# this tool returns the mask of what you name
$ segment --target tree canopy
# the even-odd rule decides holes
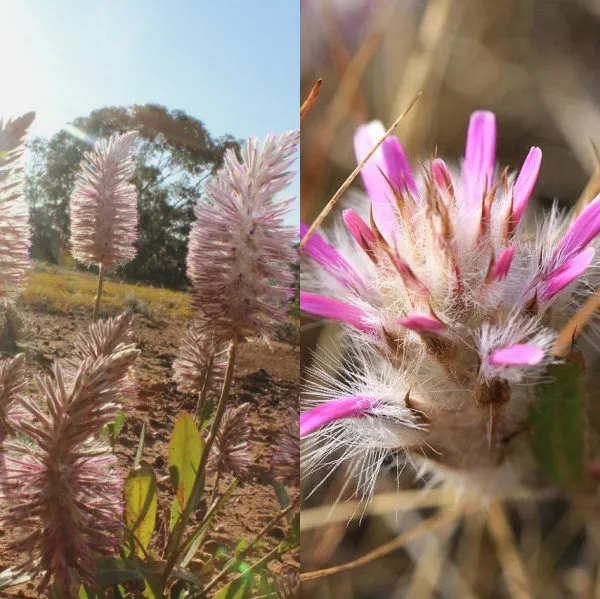
[[[121,268],[120,273],[127,279],[179,288],[187,284],[185,262],[188,232],[193,218],[193,205],[201,194],[203,181],[222,165],[225,150],[229,148],[239,149],[240,141],[229,135],[213,138],[202,122],[180,110],[171,110],[159,105],[148,104],[125,107],[104,107],[78,119],[49,139],[36,138],[30,143],[31,163],[25,193],[30,209],[33,257],[59,264],[68,248],[70,227],[69,201],[81,158],[96,138],[107,137],[115,132],[139,131],[139,139],[135,154],[136,167],[133,181],[137,189],[140,218],[140,232],[137,244],[138,252],[134,260]]]

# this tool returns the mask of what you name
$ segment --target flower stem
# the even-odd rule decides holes
[[[206,370],[206,374],[201,391],[198,398],[196,416],[198,425],[200,422],[202,414],[202,410],[205,404],[207,393],[211,385],[212,379],[212,375],[213,367],[214,363],[215,351],[213,351],[210,356],[208,364]]]
[[[102,292],[104,277],[104,263],[100,262],[99,269],[97,291],[95,298],[93,313],[93,322],[97,321],[100,303]]]
[[[180,547],[192,512],[196,507],[203,487],[204,475],[209,455],[216,438],[220,423],[224,414],[232,382],[238,343],[237,339],[232,339],[229,345],[227,367],[221,393],[208,436],[206,440],[191,492],[180,519],[175,528],[173,537],[168,551],[168,555],[163,573],[163,584],[167,582],[169,576],[175,565],[180,552]]]

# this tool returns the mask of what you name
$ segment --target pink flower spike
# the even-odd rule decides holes
[[[365,322],[365,315],[363,311],[355,307],[341,301],[310,293],[304,292],[300,292],[300,306],[302,310],[308,313],[326,318],[350,325],[356,329],[368,333],[373,332],[374,328]]]
[[[513,247],[507,247],[501,251],[499,256],[493,263],[490,270],[490,280],[501,281],[506,277],[509,271],[514,254],[515,248]]]
[[[399,324],[408,329],[421,333],[439,333],[445,329],[445,325],[438,319],[430,315],[420,314],[409,314],[406,318],[400,320]]]
[[[488,359],[489,364],[496,366],[533,366],[538,364],[544,359],[544,351],[538,347],[525,344],[518,344],[498,349],[492,352]]]
[[[491,186],[494,170],[495,161],[496,127],[495,115],[488,111],[476,111],[471,116],[468,131],[464,162],[462,172],[462,179],[466,195],[466,200],[469,206],[481,206],[486,188]]]
[[[568,285],[580,276],[590,266],[595,254],[595,248],[589,247],[570,259],[550,274],[545,280],[541,287],[539,298],[542,303],[550,300]]]
[[[513,216],[515,223],[519,222],[526,209],[531,194],[537,180],[541,164],[542,154],[541,150],[537,147],[532,147],[529,152],[525,160],[513,187]]]
[[[305,412],[300,415],[300,437],[306,436],[318,429],[336,420],[347,418],[358,417],[364,416],[374,405],[375,400],[359,396],[351,396],[353,397],[330,401],[317,406]]]
[[[582,249],[586,247],[600,232],[600,193],[594,199],[581,213],[571,225],[555,250],[554,255],[553,262],[558,263],[562,262],[561,257],[568,258],[580,253]]]
[[[387,162],[381,145],[363,167],[361,173],[364,185],[373,207],[373,216],[378,227],[386,241],[391,244],[396,234],[400,229],[398,219],[394,205],[395,200],[389,184],[398,181],[399,174],[392,179],[388,170]],[[357,130],[354,137],[354,144],[356,159],[360,163],[371,150],[380,138],[386,133],[382,123],[378,121],[374,121],[366,125],[360,126]]]
[[[452,191],[453,189],[452,178],[449,169],[443,160],[439,158],[435,158],[431,163],[431,172],[434,180],[440,189]]]
[[[326,271],[333,275],[342,284],[346,286],[350,286],[362,283],[361,278],[356,271],[337,250],[328,243],[318,234],[314,233],[309,240],[304,249],[307,254]],[[300,238],[304,237],[309,227],[303,223],[300,223]]]
[[[372,252],[372,247],[375,243],[376,239],[373,232],[360,216],[350,209],[343,210],[343,219],[347,227],[356,241],[368,255]]]

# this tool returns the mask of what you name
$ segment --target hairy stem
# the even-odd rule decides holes
[[[214,363],[215,351],[213,351],[210,356],[206,371],[206,376],[198,399],[196,415],[197,421],[199,424],[202,415],[201,413],[203,408],[205,404],[207,392],[210,387],[212,380],[212,372]]]
[[[93,313],[93,322],[97,321],[100,303],[102,292],[104,277],[104,263],[100,262],[99,269],[97,291],[95,298]]]
[[[179,555],[184,533],[188,525],[191,514],[198,502],[203,485],[204,475],[209,455],[216,438],[220,423],[224,414],[232,382],[238,343],[237,339],[232,339],[229,345],[227,368],[218,404],[216,409],[208,436],[206,440],[192,489],[181,518],[175,528],[173,538],[169,548],[168,555],[163,573],[163,582],[166,583]]]

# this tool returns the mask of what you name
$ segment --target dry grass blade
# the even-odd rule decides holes
[[[300,110],[300,122],[302,123],[304,119],[309,113],[313,107],[317,99],[321,85],[322,85],[322,79],[318,79],[313,85],[306,99],[302,104]]]
[[[406,108],[397,118],[392,125],[378,141],[372,149],[359,164],[334,195],[312,224],[300,243],[300,250],[304,249],[306,244],[317,228],[319,228],[324,220],[334,207],[340,198],[347,190],[362,169],[365,164],[371,157],[383,142],[393,131],[409,112],[422,94],[419,91],[411,100]]]
[[[406,595],[408,599],[430,599],[434,596],[445,565],[448,563],[448,549],[451,537],[461,516],[461,512],[453,507],[446,509],[454,515],[455,526],[431,535],[427,542],[427,546],[420,556],[411,581],[411,585]],[[460,595],[465,599],[473,599],[472,593],[464,594]],[[450,596],[443,589],[439,589],[440,596]]]
[[[464,583],[472,589],[477,579],[480,552],[485,529],[485,519],[486,515],[483,510],[478,507],[471,512],[466,514],[464,525],[464,529],[457,549],[456,562],[461,568],[461,573],[464,577]]]
[[[574,220],[592,200],[597,195],[600,193],[600,156],[597,148],[592,141],[592,145],[596,162],[596,166],[594,171],[579,198],[572,211],[572,217]]]
[[[507,580],[511,596],[517,599],[531,598],[525,567],[520,555],[501,500],[493,499],[489,505],[488,529],[497,546],[497,555]]]
[[[574,339],[579,336],[589,321],[600,307],[600,291],[596,291],[593,295],[589,296],[583,305],[570,319],[560,332],[554,346],[554,352],[557,357],[564,357],[569,350]]]
[[[411,542],[430,531],[434,530],[454,519],[454,511],[443,511],[424,521],[407,532],[369,552],[357,559],[347,563],[332,567],[316,571],[303,573],[300,574],[300,581],[303,582],[317,579],[357,568],[391,553]]]

